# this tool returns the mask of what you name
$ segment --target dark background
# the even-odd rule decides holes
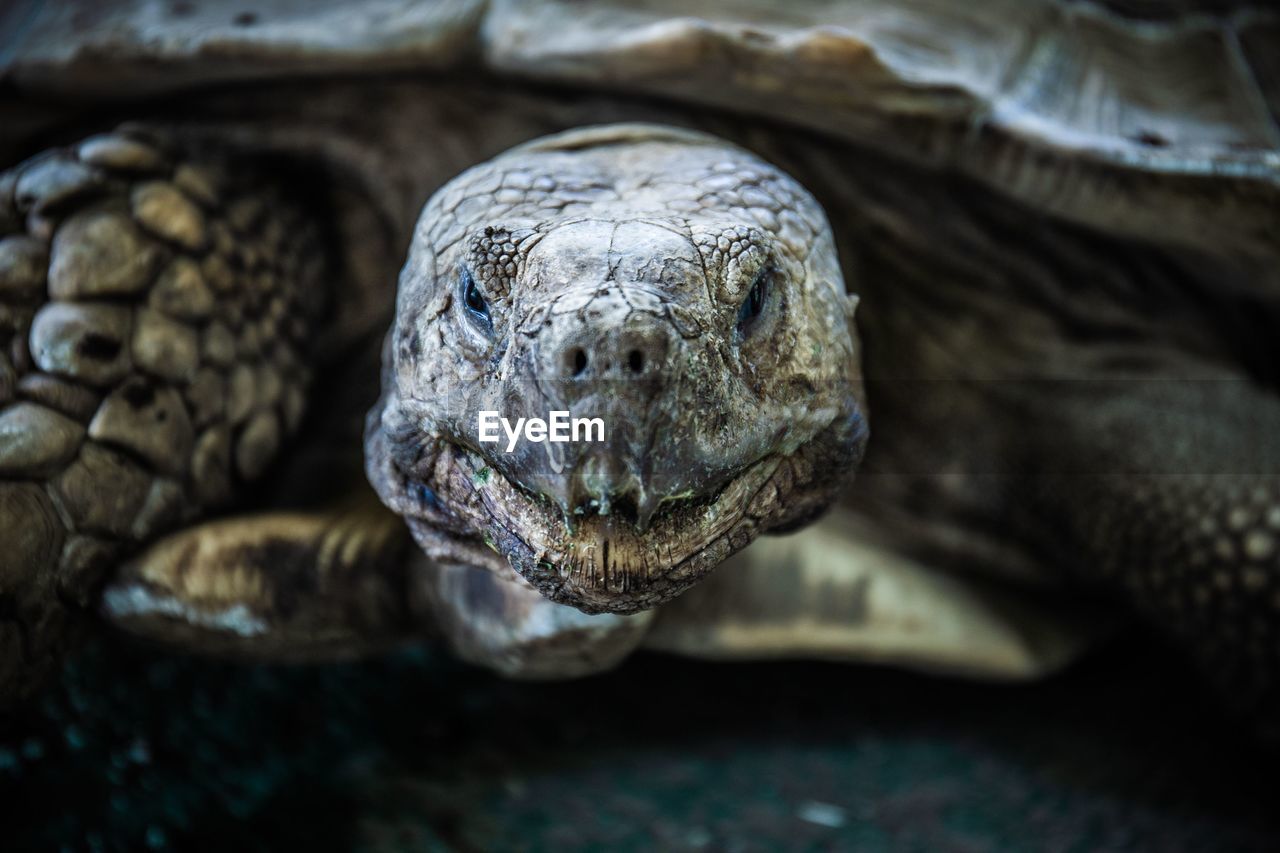
[[[525,684],[502,680],[424,647],[366,663],[315,667],[262,667],[169,656],[121,640],[101,640],[72,663],[51,693],[0,728],[0,796],[5,850],[52,849],[421,850],[515,848],[971,850],[1280,850],[1274,757],[1219,711],[1175,654],[1135,637],[1122,637],[1063,675],[1034,685],[981,685],[865,667],[824,664],[711,665],[643,653],[608,675],[569,683]]]

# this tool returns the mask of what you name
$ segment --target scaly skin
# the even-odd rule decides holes
[[[761,533],[806,522],[823,509],[853,472],[867,436],[852,315],[825,216],[805,191],[774,167],[713,137],[649,125],[618,125],[571,132],[531,143],[465,173],[438,191],[424,209],[404,272],[386,358],[383,399],[371,417],[366,453],[371,480],[388,506],[405,517],[427,555],[438,562],[486,566],[504,574],[513,567],[546,598],[589,612],[629,613],[652,608],[674,597]],[[555,409],[605,421],[604,443],[521,444],[513,451],[477,440],[477,415],[494,409],[508,418],[545,416]]]
[[[1275,468],[1264,455],[1275,448],[1280,422],[1270,391],[1273,259],[1141,245],[1039,216],[971,185],[860,154],[845,144],[752,128],[750,144],[811,188],[832,220],[846,274],[865,301],[858,308],[877,430],[864,473],[845,501],[884,532],[901,534],[892,544],[935,567],[1069,581],[1054,596],[1093,591],[1130,605],[1204,658],[1211,670],[1240,675],[1231,686],[1237,699],[1264,707],[1277,668],[1273,652],[1275,553],[1269,546],[1275,508]],[[446,578],[462,570],[453,562],[418,583],[429,608],[447,607],[467,631],[469,614],[492,618],[551,605],[483,544],[483,528],[498,519],[532,522],[555,534],[560,514],[532,514],[505,474],[490,466],[486,505],[467,503],[476,489],[468,457],[441,452],[434,473],[461,501],[460,538],[448,541],[459,560],[511,588],[495,596]],[[369,116],[348,136],[327,124],[310,128],[335,148],[383,152],[381,129],[433,125],[431,121],[405,122],[406,112],[430,100],[417,87],[390,87],[381,116]],[[380,178],[394,166],[405,206],[438,183],[423,170],[438,157],[417,135],[358,165]],[[538,103],[536,93],[515,92],[501,114],[516,115],[516,104],[562,124],[582,122],[584,109]],[[386,490],[392,506],[424,523],[426,494],[404,489],[404,479]],[[262,572],[257,612],[271,616],[279,599],[306,606],[296,587],[266,597],[273,575]],[[561,496],[574,496],[570,480],[556,481],[530,457],[529,480]],[[496,655],[529,672],[525,646],[470,654],[493,665]],[[287,633],[252,645],[275,657],[310,638]],[[1221,396],[1186,393],[1168,379],[1212,379]],[[371,461],[393,461],[374,422]],[[748,134],[741,122],[704,120],[725,135]],[[465,349],[444,347],[445,366],[465,363]],[[760,589],[784,588],[790,577],[786,566]],[[631,117],[641,109],[616,103],[612,115]],[[587,591],[601,600],[618,593],[605,585]],[[172,627],[156,626],[149,635],[172,641]],[[590,666],[608,665],[617,655],[596,653]],[[623,622],[622,645],[635,644],[630,622]],[[487,252],[483,239],[454,248]],[[641,501],[629,500],[621,510],[639,515]],[[217,647],[206,638],[191,637],[191,647]],[[483,218],[485,204],[463,208]],[[571,175],[578,154],[563,157]],[[346,595],[349,583],[324,589]],[[482,134],[464,122],[456,132]],[[593,103],[590,116],[610,114]],[[484,635],[493,647],[508,639]]]
[[[246,495],[246,486],[260,475],[301,421],[310,368],[306,350],[319,316],[322,289],[316,229],[274,193],[232,177],[213,156],[194,160],[166,150],[163,140],[136,133],[98,136],[70,148],[47,152],[3,176],[13,193],[12,211],[24,218],[0,238],[0,544],[0,684],[7,699],[28,694],[55,662],[105,580],[120,560],[160,534]]]
[[[1274,730],[1278,703],[1280,604],[1280,403],[1275,394],[1275,254],[1197,252],[1123,241],[1023,211],[998,197],[925,175],[853,168],[843,147],[813,146],[773,158],[801,175],[823,175],[821,199],[839,236],[848,274],[858,282],[869,402],[878,429],[855,488],[845,500],[906,551],[961,572],[1066,582],[1054,595],[1121,603],[1198,659],[1228,699]]]

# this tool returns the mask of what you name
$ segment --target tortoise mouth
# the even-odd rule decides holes
[[[699,494],[680,494],[649,515],[628,513],[613,500],[607,512],[555,499],[518,481],[519,469],[504,471],[467,444],[439,434],[427,437],[418,418],[382,418],[383,407],[371,412],[365,453],[369,476],[387,506],[404,518],[425,556],[441,564],[462,564],[502,573],[513,570],[548,599],[590,613],[631,613],[653,608],[676,597],[762,533],[804,524],[826,509],[856,469],[866,438],[866,425],[857,408],[851,406],[806,441],[789,447],[775,447],[727,472]]]
[[[566,515],[556,503],[508,478],[472,450],[450,443],[443,450],[435,472],[447,467],[454,505],[460,483],[469,494],[455,505],[491,556],[498,555],[548,599],[589,612],[629,613],[651,608],[678,595],[769,526],[779,492],[770,485],[784,458],[773,453],[746,465],[712,493],[668,499],[642,529],[617,501],[607,515],[593,509]],[[422,532],[430,542],[429,554],[439,546],[440,528]],[[416,518],[409,521],[422,544]]]

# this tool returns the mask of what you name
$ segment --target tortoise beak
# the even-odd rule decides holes
[[[628,460],[621,455],[604,450],[581,458],[568,479],[567,503],[563,505],[568,525],[572,528],[575,519],[585,516],[612,516],[629,523],[641,533],[646,533],[664,496],[652,487],[648,487],[637,460]]]

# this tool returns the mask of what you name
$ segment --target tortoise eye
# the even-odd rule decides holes
[[[489,306],[469,270],[463,268],[460,277],[460,288],[463,304],[469,318],[479,327],[487,332],[492,332],[492,321]]]
[[[737,322],[738,333],[746,334],[765,309],[769,294],[769,286],[773,271],[767,267],[759,272],[747,296],[740,307]]]

